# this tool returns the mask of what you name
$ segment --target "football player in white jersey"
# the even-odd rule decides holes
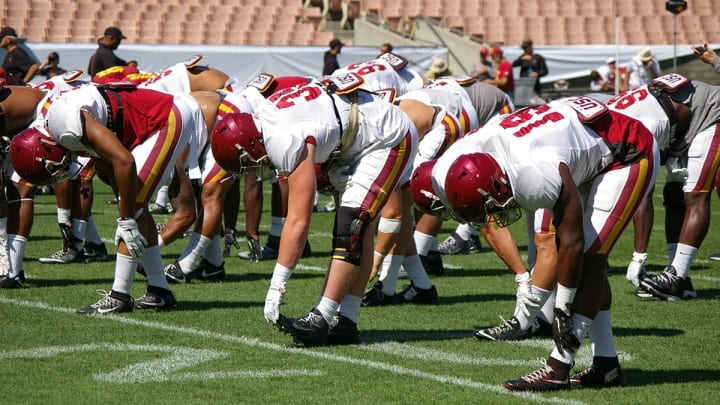
[[[170,282],[184,283],[193,278],[209,280],[217,280],[225,277],[223,254],[221,248],[221,222],[226,196],[236,178],[235,174],[224,170],[216,163],[208,141],[201,149],[200,164],[201,177],[200,182],[200,197],[198,202],[202,209],[199,219],[184,251],[177,260],[165,267],[165,274]],[[199,101],[204,114],[209,133],[221,118],[230,113],[252,113],[259,103],[266,102],[259,88],[248,86],[244,92],[234,93],[222,90],[190,93]],[[274,89],[280,86],[290,87],[295,84],[308,82],[303,77],[287,77],[276,81]]]
[[[106,247],[100,236],[92,215],[93,194],[92,181],[96,174],[93,160],[88,157],[79,157],[78,161],[82,167],[77,177],[60,182],[54,185],[54,192],[56,197],[58,222],[63,240],[62,248],[46,257],[42,257],[37,260],[42,263],[59,264],[92,261],[103,261],[109,258]],[[78,79],[84,72],[75,70],[39,83],[32,87],[45,91],[49,97],[71,89],[75,87],[89,84],[89,82]],[[47,108],[40,108],[38,112],[43,113]],[[21,181],[19,176],[14,176]],[[41,122],[37,124],[43,126]]]
[[[29,128],[13,138],[10,153],[15,169],[19,175],[36,184],[47,184],[67,177],[74,154],[84,154],[94,157],[97,169],[119,195],[117,228],[115,238],[118,249],[112,290],[95,303],[77,310],[81,314],[101,314],[131,311],[135,309],[170,309],[177,305],[163,273],[154,220],[147,210],[147,202],[155,190],[170,173],[174,161],[190,142],[199,143],[204,128],[201,123],[203,117],[196,100],[186,95],[172,95],[145,89],[137,89],[134,85],[118,86],[80,86],[51,98],[48,102],[45,129]],[[134,301],[130,294],[136,268],[142,260],[148,279],[147,292]],[[197,156],[190,156],[188,162],[197,161]]]
[[[21,225],[18,221],[19,213],[32,219],[33,209],[32,200],[35,188],[21,183],[16,183],[11,187],[7,187],[7,198],[5,193],[0,193],[0,288],[21,288],[25,279],[25,275],[22,266],[22,259],[30,226],[26,225],[21,230]],[[5,86],[4,81],[0,78],[0,132],[6,136],[11,137],[28,127],[37,116],[39,103],[44,99],[45,93],[39,90],[24,86]],[[8,170],[10,166],[9,158],[2,162],[4,170]],[[11,256],[16,256],[16,265],[11,264]],[[6,188],[4,180],[0,179],[0,187]],[[28,199],[27,203],[21,204],[21,199]],[[13,209],[16,214],[7,216]]]
[[[648,255],[642,248],[647,246],[652,225],[652,206],[650,198],[646,200],[645,211],[639,212],[635,219],[636,232],[640,238],[636,239],[634,257],[628,268],[627,279],[640,288],[637,295],[644,296],[650,295],[667,300],[681,300],[698,296],[688,274],[697,252],[709,229],[710,199],[720,164],[720,149],[717,132],[720,110],[717,106],[720,99],[720,87],[697,81],[678,74],[669,74],[655,79],[651,84],[622,94],[611,100],[610,105],[633,116],[660,110],[660,116],[665,110],[677,110],[677,116],[670,120],[673,127],[666,139],[659,141],[662,148],[666,150],[668,175],[664,187],[665,224],[668,255],[668,265],[662,273],[646,278],[642,267]],[[684,109],[675,108],[679,103]],[[671,109],[666,104],[671,103]]]
[[[290,205],[280,244],[280,250],[266,299],[265,318],[306,346],[349,344],[359,342],[357,319],[363,294],[372,266],[373,229],[380,211],[395,187],[409,178],[412,160],[416,152],[418,139],[415,126],[399,108],[370,93],[357,88],[362,79],[351,74],[341,77],[333,76],[324,84],[313,83],[277,92],[252,115],[246,114],[227,115],[219,124],[227,127],[215,131],[211,144],[217,161],[226,170],[237,172],[256,164],[261,172],[270,167],[287,177]],[[298,262],[304,248],[314,203],[317,177],[315,163],[330,165],[328,172],[335,189],[339,192],[339,201],[333,233],[333,252],[322,295],[312,311],[298,318],[288,318],[280,315],[279,308],[291,274]]]
[[[503,227],[520,218],[520,209],[532,211],[542,208],[551,210],[557,233],[557,289],[553,325],[555,348],[543,367],[529,375],[504,383],[506,389],[521,391],[544,391],[570,388],[571,383],[586,386],[625,385],[610,331],[610,290],[606,275],[607,257],[620,234],[629,222],[641,199],[653,184],[659,165],[659,152],[652,134],[638,121],[608,109],[600,102],[587,97],[573,97],[498,117],[479,130],[455,143],[434,165],[432,173],[432,191],[454,216],[464,221],[482,223],[492,221]],[[592,367],[570,377],[575,355],[584,336],[588,331],[595,350]],[[608,372],[614,376],[611,382],[603,379]]]

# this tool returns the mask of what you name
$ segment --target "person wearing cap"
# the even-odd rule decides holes
[[[512,64],[513,67],[520,67],[520,77],[532,77],[536,78],[534,89],[536,94],[541,94],[541,89],[540,78],[546,76],[549,72],[545,59],[542,55],[534,52],[532,39],[525,39],[522,43],[523,54],[516,59]]]
[[[17,44],[18,39],[18,35],[15,29],[6,25],[0,31],[0,46],[5,49],[7,53],[2,65],[7,75],[7,83],[11,85],[24,85],[30,81],[37,73],[39,69],[38,65],[28,53]]]
[[[336,70],[340,68],[339,61],[338,63],[337,55],[341,53],[341,48],[346,45],[339,39],[335,38],[330,41],[329,46],[330,49],[324,53],[324,61],[322,74],[323,76],[330,75]]]
[[[600,66],[596,69],[603,83],[602,91],[614,91],[617,72],[617,66],[615,57],[611,56],[606,59],[606,60],[604,65]],[[623,76],[619,77],[620,81],[620,88],[622,92],[623,86]]]
[[[468,70],[468,75],[473,77],[479,81],[488,83],[492,81],[494,75],[493,64],[489,57],[490,51],[488,46],[482,45],[479,50],[479,60],[474,63],[469,72]]]
[[[652,80],[660,76],[661,72],[658,60],[654,55],[650,47],[645,47],[639,51],[635,57],[633,57],[628,65],[628,87],[630,90],[650,84]]]
[[[122,33],[120,29],[116,27],[109,27],[104,31],[104,35],[98,39],[98,47],[97,49],[90,59],[87,72],[91,77],[101,71],[114,66],[126,66],[128,65],[126,61],[118,57],[114,52],[119,46],[122,40],[127,38]]]
[[[444,59],[440,58],[435,58],[432,63],[428,71],[425,75],[426,79],[433,80],[440,77],[447,76],[452,76],[452,72],[449,69],[449,65]]]
[[[490,54],[496,67],[494,80],[489,84],[493,84],[503,91],[512,99],[514,99],[514,94],[515,86],[513,70],[511,62],[505,58],[502,49],[498,46],[493,46],[490,50]]]

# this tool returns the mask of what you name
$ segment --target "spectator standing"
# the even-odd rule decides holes
[[[391,43],[386,42],[382,44],[381,43],[379,54],[378,56],[380,56],[386,53],[391,52],[393,51],[393,47]]]
[[[329,46],[330,49],[324,53],[324,62],[322,74],[323,76],[330,75],[336,70],[340,68],[339,61],[338,63],[337,55],[341,53],[341,48],[346,45],[339,39],[335,38],[330,41]]]
[[[516,59],[512,64],[512,67],[520,67],[520,77],[532,77],[536,79],[534,91],[537,95],[541,94],[541,89],[540,78],[545,76],[549,73],[545,60],[543,56],[534,52],[532,40],[527,39],[522,42],[521,46],[523,50],[523,54]]]
[[[635,57],[632,58],[628,66],[628,87],[630,90],[650,84],[652,80],[660,76],[661,72],[658,60],[654,55],[649,47],[647,47],[640,50]]]
[[[492,82],[494,76],[493,63],[489,58],[490,54],[488,46],[481,46],[479,50],[479,60],[475,62],[468,73],[468,75],[476,78],[476,80],[487,83]]]
[[[119,28],[113,26],[105,29],[104,34],[98,41],[98,47],[97,49],[90,59],[87,72],[91,77],[101,71],[114,66],[125,66],[129,65],[126,61],[118,57],[114,52],[119,46],[122,40],[128,38],[124,36]]]
[[[66,73],[66,70],[60,67],[59,66],[59,54],[56,52],[51,52],[48,56],[44,63],[40,66],[39,71],[41,75],[45,76],[46,79],[51,79],[52,77]]]
[[[502,49],[498,46],[492,46],[490,54],[496,67],[495,73],[495,77],[492,83],[507,94],[512,99],[514,99],[514,89],[515,91],[514,77],[512,63],[504,57]]]
[[[15,29],[6,25],[0,32],[0,46],[6,50],[7,54],[2,64],[2,68],[5,70],[8,77],[7,82],[11,85],[24,85],[30,81],[37,73],[39,69],[38,65],[28,53],[17,44],[18,39],[18,35]]]

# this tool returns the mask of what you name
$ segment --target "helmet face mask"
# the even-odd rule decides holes
[[[415,206],[424,213],[441,218],[443,220],[447,220],[451,218],[451,213],[447,208],[441,198],[436,195],[432,185],[432,170],[436,161],[422,162],[414,171],[410,181],[410,186]]]
[[[10,147],[10,159],[17,174],[30,183],[37,185],[55,184],[68,179],[74,178],[80,168],[74,164],[74,154],[59,145],[55,140],[36,128],[28,128],[13,137]]]
[[[236,144],[235,146],[239,152],[239,157],[238,157],[240,168],[239,174],[241,174],[254,171],[258,181],[262,181],[271,179],[276,176],[276,171],[272,166],[267,155],[263,155],[260,159],[256,160],[245,150],[240,145]]]
[[[42,163],[52,179],[50,183],[55,184],[74,178],[78,174],[78,170],[72,171],[72,164],[74,160],[70,153],[66,153],[61,161],[57,162],[46,158],[36,158]]]
[[[515,201],[514,197],[512,197],[503,204],[500,203],[491,196],[490,195],[485,203],[485,210],[488,220],[491,220],[500,227],[506,227],[519,220],[522,216],[522,211]]]
[[[229,172],[242,174],[254,170],[259,180],[265,180],[273,178],[276,173],[274,168],[270,162],[264,144],[263,134],[258,130],[252,115],[247,113],[228,113],[214,127],[211,142],[212,153],[219,166]]]

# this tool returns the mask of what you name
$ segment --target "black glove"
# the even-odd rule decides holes
[[[259,262],[261,253],[261,248],[258,240],[248,236],[247,238],[247,242],[249,250],[249,257],[250,261],[255,262]]]
[[[572,313],[568,313],[564,310],[560,308],[554,308],[554,318],[552,326],[553,334],[553,339],[557,347],[562,355],[566,349],[570,353],[575,353],[580,347],[580,342],[574,333]]]
[[[224,237],[225,241],[223,253],[223,257],[228,257],[230,254],[230,250],[233,245],[236,249],[240,249],[240,245],[237,239],[235,234],[235,230],[231,228],[227,228],[224,232]]]

